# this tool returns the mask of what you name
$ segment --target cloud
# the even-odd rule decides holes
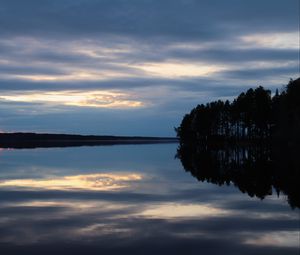
[[[183,113],[195,105],[217,99],[230,99],[242,91],[258,84],[271,88],[280,87],[288,82],[289,78],[297,78],[298,54],[298,1],[292,0],[287,4],[279,0],[250,1],[188,0],[171,1],[135,0],[129,1],[115,0],[111,1],[105,0],[47,0],[43,1],[31,0],[22,2],[15,0],[2,0],[0,8],[0,66],[1,116],[11,123],[5,128],[25,127],[17,116],[23,111],[31,116],[39,114],[57,114],[50,117],[60,119],[60,113],[72,112],[74,119],[79,119],[80,108],[89,108],[100,111],[113,109],[121,111],[116,115],[118,119],[123,113],[121,108],[140,108],[145,115],[136,115],[136,119],[127,116],[131,121],[130,128],[148,118],[154,121],[153,116],[154,111],[158,112],[157,121],[163,116],[169,116],[170,135],[174,133],[171,126],[178,125]],[[6,110],[15,118],[8,120]],[[119,96],[103,96],[108,93],[115,93]],[[62,119],[61,125],[70,126]],[[46,128],[41,122],[38,129]],[[71,93],[69,98],[65,99],[66,93]]]
[[[142,107],[143,103],[138,101],[130,100],[130,98],[125,94],[107,91],[90,91],[86,92],[80,91],[64,91],[62,92],[43,92],[35,93],[37,92],[26,93],[18,94],[20,93],[13,94],[11,93],[7,95],[1,95],[0,100],[12,102],[35,103],[42,103],[46,104],[85,107],[113,108],[121,108]]]
[[[221,71],[218,75],[225,78],[248,79],[251,77],[251,79],[259,81],[264,80],[267,78],[272,79],[279,81],[280,78],[283,77],[283,80],[288,81],[290,78],[297,77],[299,67],[297,63],[294,63],[291,65],[277,67],[261,68],[239,69],[222,72]]]
[[[99,1],[90,0],[86,1],[79,0],[62,2],[57,0],[39,2],[35,0],[30,0],[21,3],[15,0],[3,0],[0,11],[1,34],[29,34],[34,35],[41,34],[47,36],[90,36],[108,34],[138,37],[158,37],[163,36],[182,39],[198,38],[206,40],[230,35],[234,32],[242,34],[245,30],[250,31],[279,30],[284,31],[297,30],[297,0],[291,0],[288,5],[279,0],[275,1],[262,1],[240,2],[235,0],[225,1],[200,1],[191,0],[187,1],[181,0],[176,2],[169,0],[160,2],[145,0],[135,0],[128,2],[119,0],[109,1],[105,0]]]

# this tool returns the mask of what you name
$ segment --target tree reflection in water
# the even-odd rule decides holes
[[[287,196],[288,202],[292,208],[300,207],[300,198],[298,190],[300,185],[300,163],[299,150],[294,148],[288,148],[277,146],[268,146],[264,145],[258,146],[223,146],[222,148],[206,147],[193,144],[187,145],[179,145],[176,156],[180,159],[185,170],[189,172],[200,181],[205,181],[219,185],[227,185],[234,184],[241,192],[246,193],[251,197],[255,196],[262,199],[271,194],[275,190],[278,196],[283,193]]]

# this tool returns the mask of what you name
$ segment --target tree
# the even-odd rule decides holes
[[[176,129],[177,135],[180,139],[182,143],[197,142],[236,141],[246,140],[249,141],[255,141],[259,139],[266,139],[270,140],[272,138],[291,141],[295,139],[299,141],[300,119],[300,78],[296,80],[291,80],[284,90],[280,95],[277,89],[272,99],[271,95],[271,91],[267,90],[260,86],[255,89],[250,89],[245,93],[241,93],[231,104],[228,100],[224,102],[220,100],[204,104],[199,105],[193,109],[190,113],[185,115],[180,126]]]

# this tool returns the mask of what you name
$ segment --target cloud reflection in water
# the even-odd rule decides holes
[[[3,153],[0,163],[1,174],[0,189],[0,254],[10,255],[15,254],[132,254],[220,254],[240,254],[289,255],[298,254],[299,209],[291,210],[284,199],[268,196],[263,201],[243,195],[233,186],[218,186],[208,183],[199,182],[183,171],[179,161],[174,159],[176,145],[161,145],[129,146],[121,146],[86,148],[72,148],[24,151],[11,151]],[[98,169],[102,172],[91,173],[89,169]]]
[[[77,189],[102,191],[109,190],[121,189],[127,187],[131,181],[138,181],[142,179],[142,175],[138,174],[116,174],[105,173],[101,174],[95,174],[77,175],[60,177],[43,179],[22,179],[6,180],[0,181],[0,187],[9,187],[18,189],[22,188],[35,189],[60,190],[72,190]]]

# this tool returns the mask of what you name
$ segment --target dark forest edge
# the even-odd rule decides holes
[[[300,77],[296,80],[291,80],[280,94],[277,89],[273,98],[270,90],[265,89],[261,86],[255,89],[249,89],[246,93],[242,93],[235,99],[231,102],[218,100],[210,103],[198,105],[190,113],[185,115],[179,127],[175,129],[180,140],[180,144],[191,144],[195,143],[206,145],[243,144],[254,144],[263,142],[280,143],[291,145],[300,145]]]
[[[300,181],[300,87],[300,77],[296,80],[291,80],[281,93],[276,92],[272,98],[271,92],[261,87],[250,89],[245,93],[241,93],[233,102],[218,101],[195,107],[190,113],[185,115],[180,126],[176,129],[180,144],[177,151],[177,156],[181,161],[185,170],[190,173],[201,182],[205,181],[219,185],[234,185],[243,193],[263,199],[275,191],[278,195],[283,193],[292,208],[300,208],[300,195],[299,191]]]
[[[143,144],[166,143],[173,143],[178,142],[178,138],[168,137],[155,137],[133,136],[107,136],[85,135],[58,134],[49,134],[27,133],[0,133],[0,148],[11,148],[15,149],[30,148],[38,148],[42,147],[46,148],[51,147],[62,147],[85,146],[114,145],[123,144]]]

